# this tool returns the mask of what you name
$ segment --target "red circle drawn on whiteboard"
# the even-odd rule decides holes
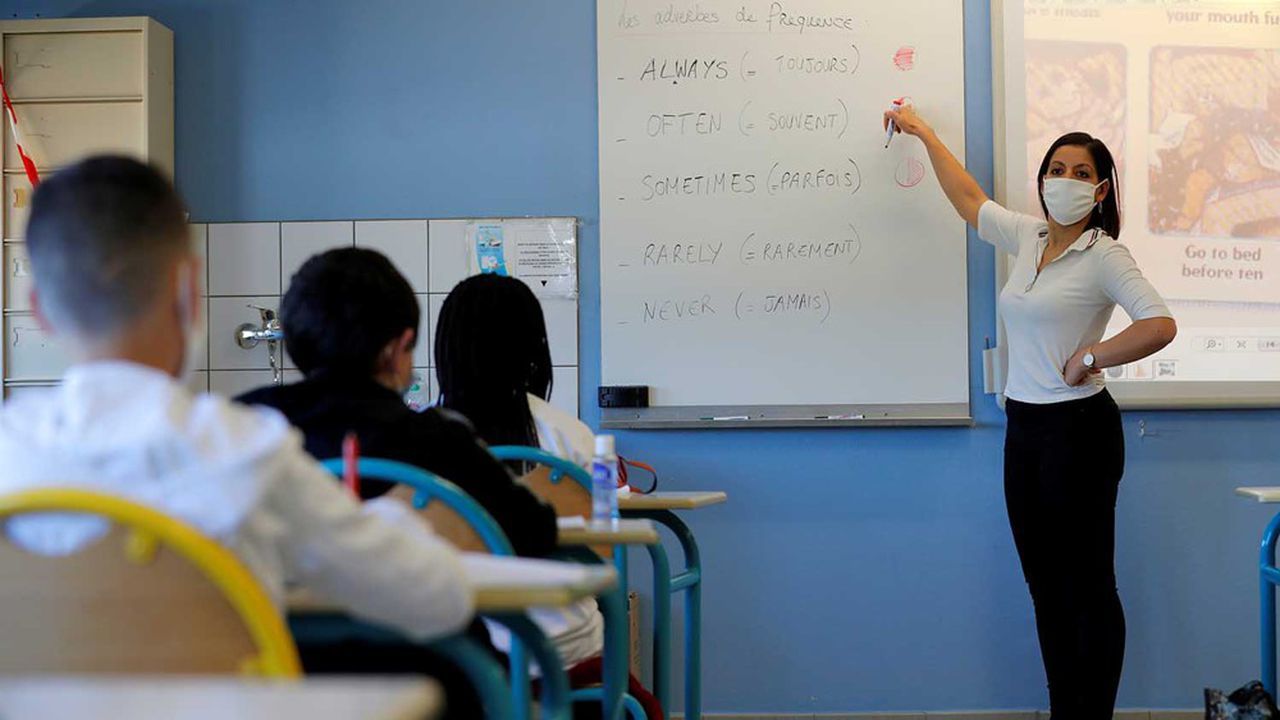
[[[895,173],[895,180],[900,187],[905,188],[911,188],[917,186],[923,179],[925,175],[925,168],[922,162],[914,157],[907,157],[900,162]]]
[[[913,69],[915,60],[915,48],[910,46],[903,46],[895,53],[893,61],[896,67],[902,71],[909,71]]]

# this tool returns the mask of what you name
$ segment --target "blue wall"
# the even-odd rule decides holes
[[[592,398],[599,376],[599,303],[594,0],[384,0],[361,3],[339,0],[5,0],[1,17],[151,15],[174,30],[177,42],[177,179],[198,221],[212,221],[540,214],[582,217],[582,395]],[[1046,702],[1030,607],[1006,527],[1001,490],[1002,415],[973,374],[976,429],[634,433],[623,437],[626,452],[661,467],[666,488],[724,488],[732,504],[693,517],[708,567],[705,599],[706,709],[725,711],[826,711],[1045,707]],[[1129,656],[1119,704],[1126,707],[1195,707],[1205,684],[1233,687],[1256,674],[1255,541],[1269,513],[1230,494],[1238,484],[1276,483],[1280,413],[1131,413],[1125,418],[1130,462],[1120,499],[1118,569],[1129,620]],[[992,173],[988,3],[966,0],[968,165],[989,189]],[[977,368],[984,336],[993,336],[993,251],[970,238],[971,367]],[[1138,438],[1139,421],[1154,435]]]

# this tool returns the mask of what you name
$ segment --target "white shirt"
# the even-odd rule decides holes
[[[594,456],[595,435],[589,427],[579,419],[534,395],[530,394],[528,400],[541,448],[553,455],[567,459],[589,470]]]
[[[1100,342],[1116,305],[1121,305],[1133,321],[1172,316],[1161,297],[1141,273],[1127,248],[1100,230],[1087,230],[1065,251],[1036,274],[1047,244],[1048,226],[1044,220],[1008,210],[989,200],[979,209],[979,237],[1015,257],[1008,281],[999,296],[999,310],[1008,336],[1008,368],[1005,396],[1026,403],[1046,404],[1086,398],[1104,389],[1103,374],[1095,374],[1079,387],[1068,386],[1063,375],[1065,364],[1078,350]]]
[[[566,669],[603,653],[603,618],[594,599],[586,599],[564,608],[537,608],[529,615],[556,647]],[[594,453],[594,435],[584,423],[534,395],[528,395],[528,401],[537,431],[541,449],[589,469]],[[500,650],[510,651],[510,634],[504,626],[487,622],[493,644]]]
[[[473,599],[458,553],[429,530],[408,507],[390,499],[361,505],[303,450],[300,435],[275,411],[238,405],[214,395],[195,395],[167,374],[139,365],[122,362],[100,362],[72,367],[59,387],[21,395],[0,410],[0,493],[49,486],[68,486],[114,494],[154,508],[187,522],[233,551],[262,584],[278,607],[283,607],[286,582],[296,582],[363,618],[392,626],[419,640],[461,630],[473,614]],[[33,553],[68,554],[101,536],[108,526],[102,519],[82,516],[42,515],[13,518],[5,527],[9,538]]]

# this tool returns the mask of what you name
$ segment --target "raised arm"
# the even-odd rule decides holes
[[[884,112],[885,128],[891,119],[894,123],[896,132],[914,136],[920,139],[927,150],[933,169],[946,196],[963,219],[974,228],[978,228],[978,212],[982,205],[989,199],[978,183],[965,169],[927,123],[909,105],[898,110]]]

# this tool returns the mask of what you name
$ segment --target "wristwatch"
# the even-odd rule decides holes
[[[1090,369],[1096,369],[1096,358],[1092,350],[1088,350],[1082,358],[1083,365]]]

